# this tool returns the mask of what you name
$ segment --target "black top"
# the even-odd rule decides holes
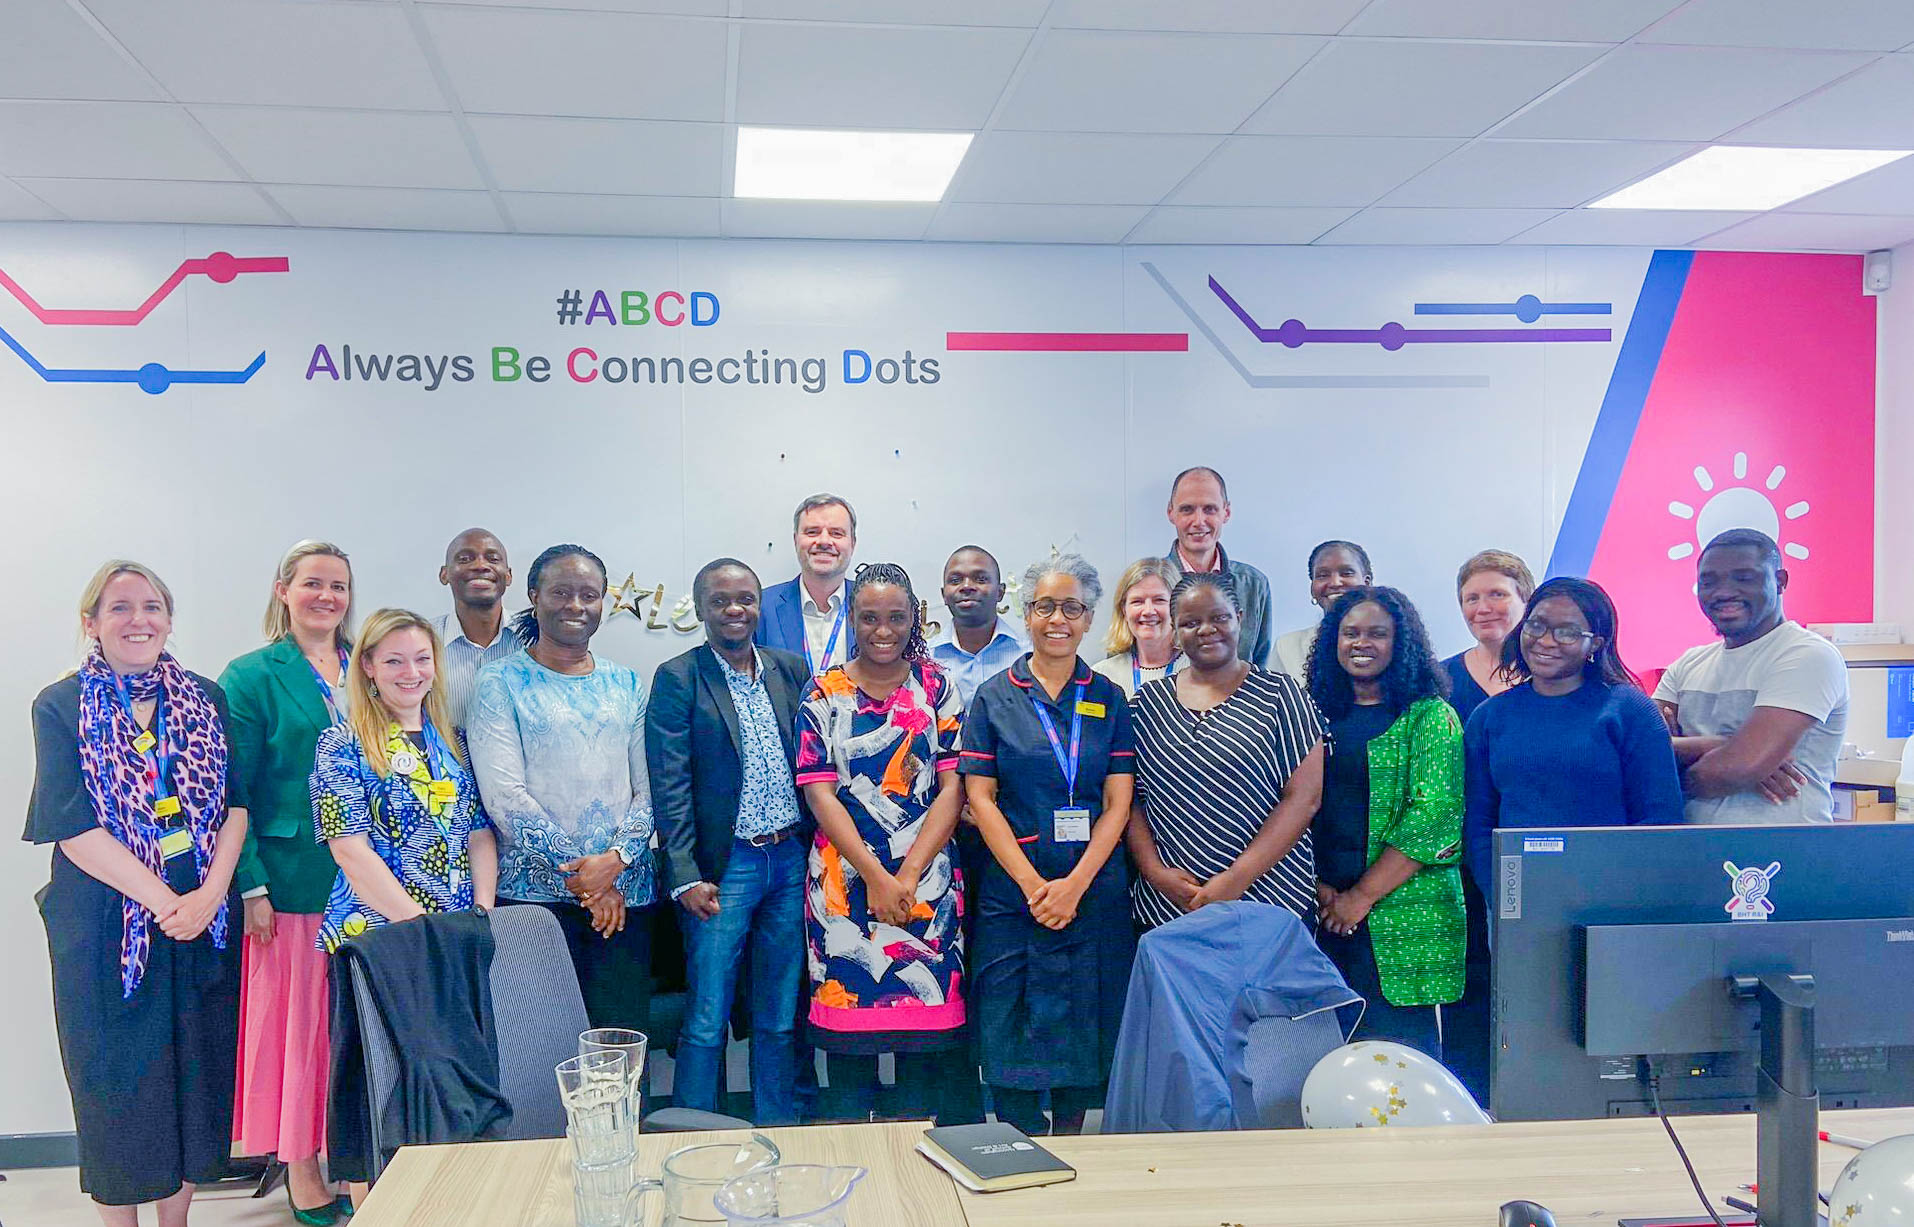
[[[1324,883],[1339,891],[1352,888],[1368,868],[1370,785],[1367,751],[1369,743],[1388,729],[1396,717],[1385,704],[1353,705],[1346,715],[1329,723],[1330,751],[1326,761],[1323,800],[1314,824],[1317,877]]]
[[[1466,666],[1466,650],[1440,662],[1451,678],[1451,690],[1447,700],[1457,713],[1462,725],[1466,728],[1469,718],[1477,707],[1491,697],[1475,679]]]
[[[42,689],[31,706],[36,756],[34,785],[29,803],[23,840],[36,844],[54,843],[79,836],[100,825],[82,773],[79,751],[79,676],[74,673]],[[223,692],[212,680],[191,672],[187,674],[207,696],[218,714],[222,730],[226,726],[227,708]]]

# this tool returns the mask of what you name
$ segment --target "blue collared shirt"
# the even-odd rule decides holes
[[[1007,669],[1029,649],[1027,641],[1012,621],[999,615],[993,638],[976,654],[968,653],[956,643],[954,626],[947,626],[930,648],[932,658],[951,678],[965,706],[969,705],[978,687],[986,680]]]
[[[796,825],[800,820],[794,778],[764,677],[765,663],[761,652],[755,652],[754,674],[747,674],[732,667],[724,657],[713,651],[724,676],[737,717],[741,742],[742,778],[734,830],[738,838],[746,839],[769,834]]]
[[[439,663],[439,684],[446,702],[447,714],[455,730],[464,730],[478,670],[484,665],[522,650],[523,645],[507,619],[503,619],[499,631],[490,644],[481,647],[467,638],[455,613],[448,613],[435,620],[435,625],[444,647],[444,657]]]

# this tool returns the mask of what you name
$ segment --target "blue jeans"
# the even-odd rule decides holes
[[[674,1103],[689,1108],[716,1111],[719,1076],[738,970],[748,941],[750,949],[750,1072],[755,1123],[763,1127],[797,1124],[794,1096],[794,1008],[804,964],[805,843],[789,837],[765,848],[735,841],[718,890],[720,912],[707,920],[695,918],[678,904],[686,936],[689,991],[679,1045],[675,1056]]]

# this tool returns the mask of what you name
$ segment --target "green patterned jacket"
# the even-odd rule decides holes
[[[1429,697],[1415,702],[1368,745],[1370,797],[1367,863],[1373,865],[1387,846],[1425,866],[1375,905],[1368,918],[1383,995],[1398,1007],[1457,1002],[1463,993],[1466,925],[1459,871],[1464,803],[1462,729],[1453,708],[1441,698]]]

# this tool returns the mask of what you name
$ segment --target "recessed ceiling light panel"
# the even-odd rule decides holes
[[[1909,155],[1913,151],[1735,146],[1713,146],[1592,203],[1589,208],[1678,210],[1766,211],[1825,189]]]
[[[901,202],[935,202],[941,200],[972,139],[972,133],[836,131],[741,127],[738,132],[734,196],[740,198]]]

